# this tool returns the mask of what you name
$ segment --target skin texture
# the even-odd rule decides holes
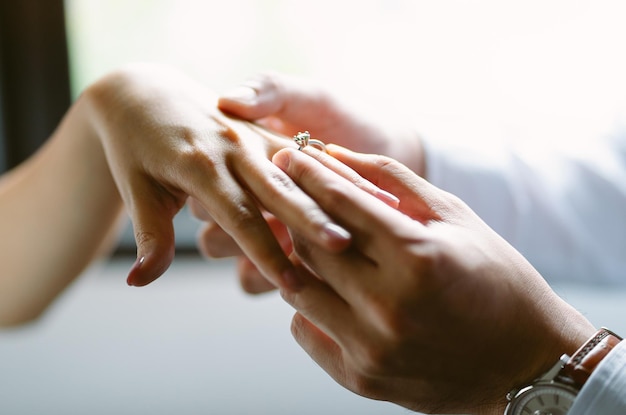
[[[562,353],[572,353],[594,333],[595,329],[584,317],[556,295],[545,281],[519,253],[493,231],[459,199],[431,185],[397,161],[381,156],[354,153],[337,146],[329,146],[330,156],[309,148],[302,152],[285,149],[274,155],[274,161],[332,217],[353,235],[352,245],[342,253],[328,253],[292,229],[295,251],[291,258],[298,267],[299,284],[296,289],[281,289],[282,297],[297,310],[292,323],[292,333],[304,350],[340,384],[360,395],[394,402],[410,409],[430,413],[458,413],[501,414],[506,404],[505,395],[510,389],[528,383],[552,366]],[[346,176],[346,165],[375,185],[398,197],[399,203],[394,207],[359,189]]]
[[[281,296],[297,310],[292,323],[292,334],[309,355],[341,385],[366,397],[391,401],[411,409],[429,413],[461,413],[502,414],[507,391],[528,383],[551,367],[562,353],[572,353],[596,330],[584,317],[556,295],[531,265],[513,248],[484,224],[461,200],[424,182],[424,159],[419,137],[401,128],[387,128],[382,121],[353,112],[323,90],[294,78],[271,74],[254,78],[217,101],[222,110],[289,135],[306,130],[327,143],[338,143],[362,152],[385,154],[406,164],[382,156],[357,154],[333,145],[327,147],[333,158],[307,147],[303,152],[281,150],[273,160],[353,237],[351,247],[340,253],[327,253],[294,229],[287,229],[288,221],[266,214],[271,228],[299,271],[295,289],[281,289]],[[253,264],[205,211],[196,205],[193,210],[206,224],[199,238],[199,247],[208,256],[238,256],[239,276],[244,290],[255,294],[271,289]]]
[[[229,118],[215,108],[215,98],[200,85],[167,68],[135,66],[112,73],[87,89],[43,148],[32,158],[0,180],[0,227],[4,232],[0,247],[0,324],[11,325],[34,319],[93,258],[111,248],[124,204],[133,223],[138,247],[138,260],[127,278],[130,285],[144,285],[159,277],[171,263],[174,251],[173,217],[190,197],[197,214],[211,221],[217,246],[204,238],[205,252],[220,255],[241,254],[240,270],[250,292],[278,287],[283,298],[297,310],[291,329],[298,342],[335,380],[354,392],[426,412],[501,413],[505,394],[511,388],[528,382],[552,365],[561,353],[571,353],[596,330],[586,319],[559,298],[530,265],[459,200],[427,183],[413,172],[420,169],[420,150],[412,151],[413,170],[385,157],[353,153],[334,145],[328,147],[331,156],[309,148],[298,153],[293,142],[254,125]],[[392,153],[405,145],[391,144],[376,127],[346,113],[334,100],[273,82],[274,98],[256,103],[267,112],[258,123],[287,133],[301,122],[318,120],[318,129],[308,126],[314,135],[333,137]],[[300,99],[316,105],[306,118],[288,108]]]
[[[108,168],[107,163],[96,135],[90,127],[83,98],[70,110],[61,124],[45,145],[29,160],[0,178],[0,228],[2,232],[0,243],[0,326],[16,325],[36,318],[93,259],[108,252],[116,239],[122,212],[122,203]]]
[[[218,107],[224,112],[243,119],[255,122],[281,134],[291,137],[298,132],[308,130],[312,137],[321,139],[324,143],[336,143],[363,152],[388,155],[404,163],[423,176],[425,169],[421,141],[412,128],[397,121],[353,110],[351,105],[340,100],[322,87],[303,79],[268,72],[250,79],[218,99]],[[243,289],[250,293],[261,293],[275,288],[274,284],[269,283],[250,259],[241,250],[236,243],[227,243],[228,237],[208,212],[196,203],[191,202],[191,211],[206,223],[199,233],[198,244],[201,252],[208,257],[222,257],[237,256],[239,278]],[[290,252],[290,244],[283,226],[270,215],[265,215],[286,252]]]
[[[247,122],[230,118],[216,108],[216,97],[203,86],[170,68],[150,65],[132,65],[107,75],[85,90],[43,148],[29,160],[3,176],[0,182],[0,228],[3,232],[0,244],[0,325],[14,325],[36,318],[47,306],[95,257],[110,250],[115,241],[124,205],[134,227],[138,258],[128,277],[128,284],[140,286],[155,280],[169,267],[174,255],[173,218],[190,196],[242,250],[267,283],[277,287],[288,286],[293,278],[293,267],[262,215],[267,210],[299,223],[297,228],[330,251],[339,251],[349,245],[350,235],[336,224],[269,159],[280,148],[296,145],[292,141]]]
[[[131,285],[144,285],[152,281],[166,269],[172,259],[174,247],[172,219],[189,197],[193,197],[235,241],[271,282],[278,286],[288,280],[291,266],[274,238],[261,213],[261,207],[294,218],[321,244],[331,250],[341,249],[350,238],[346,232],[331,224],[327,215],[267,159],[278,149],[294,143],[250,124],[228,118],[215,108],[215,96],[197,83],[183,78],[170,70],[158,70],[129,77],[114,77],[107,81],[115,86],[93,92],[94,107],[103,115],[97,129],[105,137],[104,148],[116,182],[131,216],[138,245],[138,261],[128,277]],[[111,107],[117,109],[112,113],[106,113]],[[138,128],[142,135],[133,133]],[[146,137],[150,139],[148,147]]]

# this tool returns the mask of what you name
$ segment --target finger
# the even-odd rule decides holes
[[[357,173],[378,186],[396,195],[403,203],[399,203],[398,209],[413,218],[423,221],[441,219],[440,211],[448,200],[448,194],[432,185],[405,166],[394,160],[384,156],[356,153],[337,145],[326,146],[329,153],[338,160],[350,167]]]
[[[304,79],[271,73],[258,75],[248,80],[238,87],[222,95],[218,101],[218,107],[223,111],[248,120],[257,120],[268,117],[279,119],[281,124],[281,133],[294,134],[299,126],[311,124],[311,120],[315,120],[316,128],[322,130],[335,121],[333,110],[335,106],[330,97],[320,88]]]
[[[363,254],[378,263],[388,255],[388,251],[394,248],[388,243],[400,232],[409,235],[416,231],[414,221],[365,192],[357,188],[347,180],[321,165],[312,158],[296,150],[285,149],[277,152],[273,159],[274,163],[286,171],[299,187],[305,191],[332,217],[350,231],[353,236],[353,242]],[[291,228],[291,223],[283,220],[287,226]]]
[[[167,270],[173,260],[175,252],[175,242],[173,222],[173,218],[180,208],[170,197],[159,193],[159,191],[148,185],[141,190],[136,185],[126,204],[129,208],[129,212],[133,226],[134,233],[137,246],[137,260],[129,272],[127,279],[127,283],[132,286],[144,286],[155,280]]]
[[[330,286],[308,271],[297,259],[292,257],[297,269],[300,286],[297,291],[280,291],[282,298],[297,311],[318,327],[335,342],[343,347],[347,347],[352,340],[358,338],[358,332],[350,306]]]
[[[190,197],[187,202],[189,209],[190,213],[196,218],[203,221],[207,222],[211,222],[214,220],[211,216],[202,206],[195,198]]]
[[[343,353],[341,347],[322,331],[309,321],[300,313],[296,313],[292,319],[291,328],[292,335],[297,342],[310,357],[337,382],[342,385],[346,385],[346,374]]]
[[[269,281],[247,257],[242,256],[237,259],[237,273],[242,289],[249,294],[259,294],[274,290],[278,288]]]
[[[379,265],[355,249],[349,249],[339,254],[329,253],[312,244],[300,235],[292,233],[294,251],[299,259],[320,278],[329,285],[349,304],[356,309],[368,308],[372,292],[380,293],[381,285],[385,281],[381,281]],[[384,289],[389,287],[382,287]]]
[[[244,254],[242,250],[232,237],[214,222],[208,222],[199,229],[197,237],[197,245],[201,254],[208,258],[223,258],[236,256]]]
[[[200,227],[197,237],[197,244],[200,251],[203,255],[209,258],[223,258],[237,256],[244,254],[239,246],[228,233],[221,228],[218,224],[211,222]],[[273,216],[268,214],[263,215],[275,238],[287,256],[292,252],[292,242],[287,228],[277,219]]]
[[[268,158],[269,154],[263,152],[262,146],[252,147],[255,142],[249,141],[250,151],[235,153],[226,160],[226,165],[235,175],[237,180],[244,185],[253,196],[266,210],[280,219],[289,218],[291,223],[297,223],[296,228],[327,249],[333,251],[340,251],[349,245],[350,241],[349,233],[333,222],[319,207],[314,201],[294,185],[290,178],[273,164]],[[236,133],[241,137],[250,137],[250,130],[270,141],[277,139],[282,142],[285,138],[277,138],[270,133],[252,124],[247,124],[244,129]],[[283,143],[271,153],[285,147]]]
[[[347,231],[333,221],[308,195],[295,185],[293,181],[270,161],[265,159],[259,160],[251,160],[243,158],[235,167],[241,179],[255,196],[265,209],[277,217],[282,223],[289,223],[291,228],[302,234],[307,235],[310,239],[331,252],[338,252],[346,248],[350,243],[351,236]]]
[[[257,201],[246,192],[241,189],[241,185],[232,177],[225,166],[223,171],[202,171],[198,169],[193,172],[193,177],[189,177],[190,192],[210,214],[221,228],[229,234],[242,251],[274,285],[287,289],[294,288],[296,276],[291,263],[276,240],[271,230],[259,209]],[[205,177],[213,177],[208,182]]]
[[[278,241],[286,255],[290,255],[293,250],[293,245],[291,236],[286,226],[279,220],[274,216],[270,214],[263,215],[264,216],[277,241]]]
[[[344,163],[341,162],[329,154],[310,147],[305,147],[302,151],[308,154],[325,166],[341,176],[345,178],[361,189],[369,193],[393,208],[397,208],[399,204],[399,199],[392,194],[380,188],[368,180],[364,178],[353,169]]]

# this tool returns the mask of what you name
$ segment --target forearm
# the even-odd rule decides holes
[[[111,248],[118,228],[113,225],[119,220],[122,204],[108,167],[100,142],[92,130],[86,100],[82,97],[70,110],[49,141],[29,160],[8,174],[0,183],[0,227],[2,233],[0,247],[0,325],[17,324],[34,318],[100,253]]]

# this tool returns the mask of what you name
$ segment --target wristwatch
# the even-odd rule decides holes
[[[578,393],[593,371],[602,360],[622,339],[618,335],[603,327],[570,357],[564,354],[554,366],[530,385],[513,390],[507,394],[508,404],[503,415],[566,415],[573,404]]]

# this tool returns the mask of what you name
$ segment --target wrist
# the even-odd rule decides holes
[[[483,415],[495,414],[502,415],[508,403],[507,393],[523,389],[526,386],[530,385],[549,371],[563,354],[571,355],[595,333],[596,329],[585,317],[563,302],[565,309],[557,306],[559,317],[553,320],[549,319],[545,320],[540,324],[534,326],[533,333],[527,332],[525,336],[531,336],[521,349],[508,351],[508,363],[504,363],[509,369],[504,372],[500,383],[493,385],[491,400],[476,413]]]
[[[517,415],[537,413],[567,414],[574,403],[579,393],[596,368],[609,353],[615,347],[623,340],[618,335],[605,328],[596,331],[583,343],[577,349],[572,355],[563,354],[557,362],[546,372],[534,380],[531,384],[516,388],[507,395],[508,404],[504,412],[505,415]]]
[[[597,331],[596,327],[578,311],[562,300],[557,298],[557,304],[553,306],[552,315],[556,314],[555,318],[545,321],[545,325],[537,326],[537,342],[533,348],[529,350],[529,356],[524,369],[516,378],[511,380],[516,383],[511,384],[511,389],[533,381],[550,369],[563,354],[571,355]],[[546,311],[545,316],[550,315]]]

